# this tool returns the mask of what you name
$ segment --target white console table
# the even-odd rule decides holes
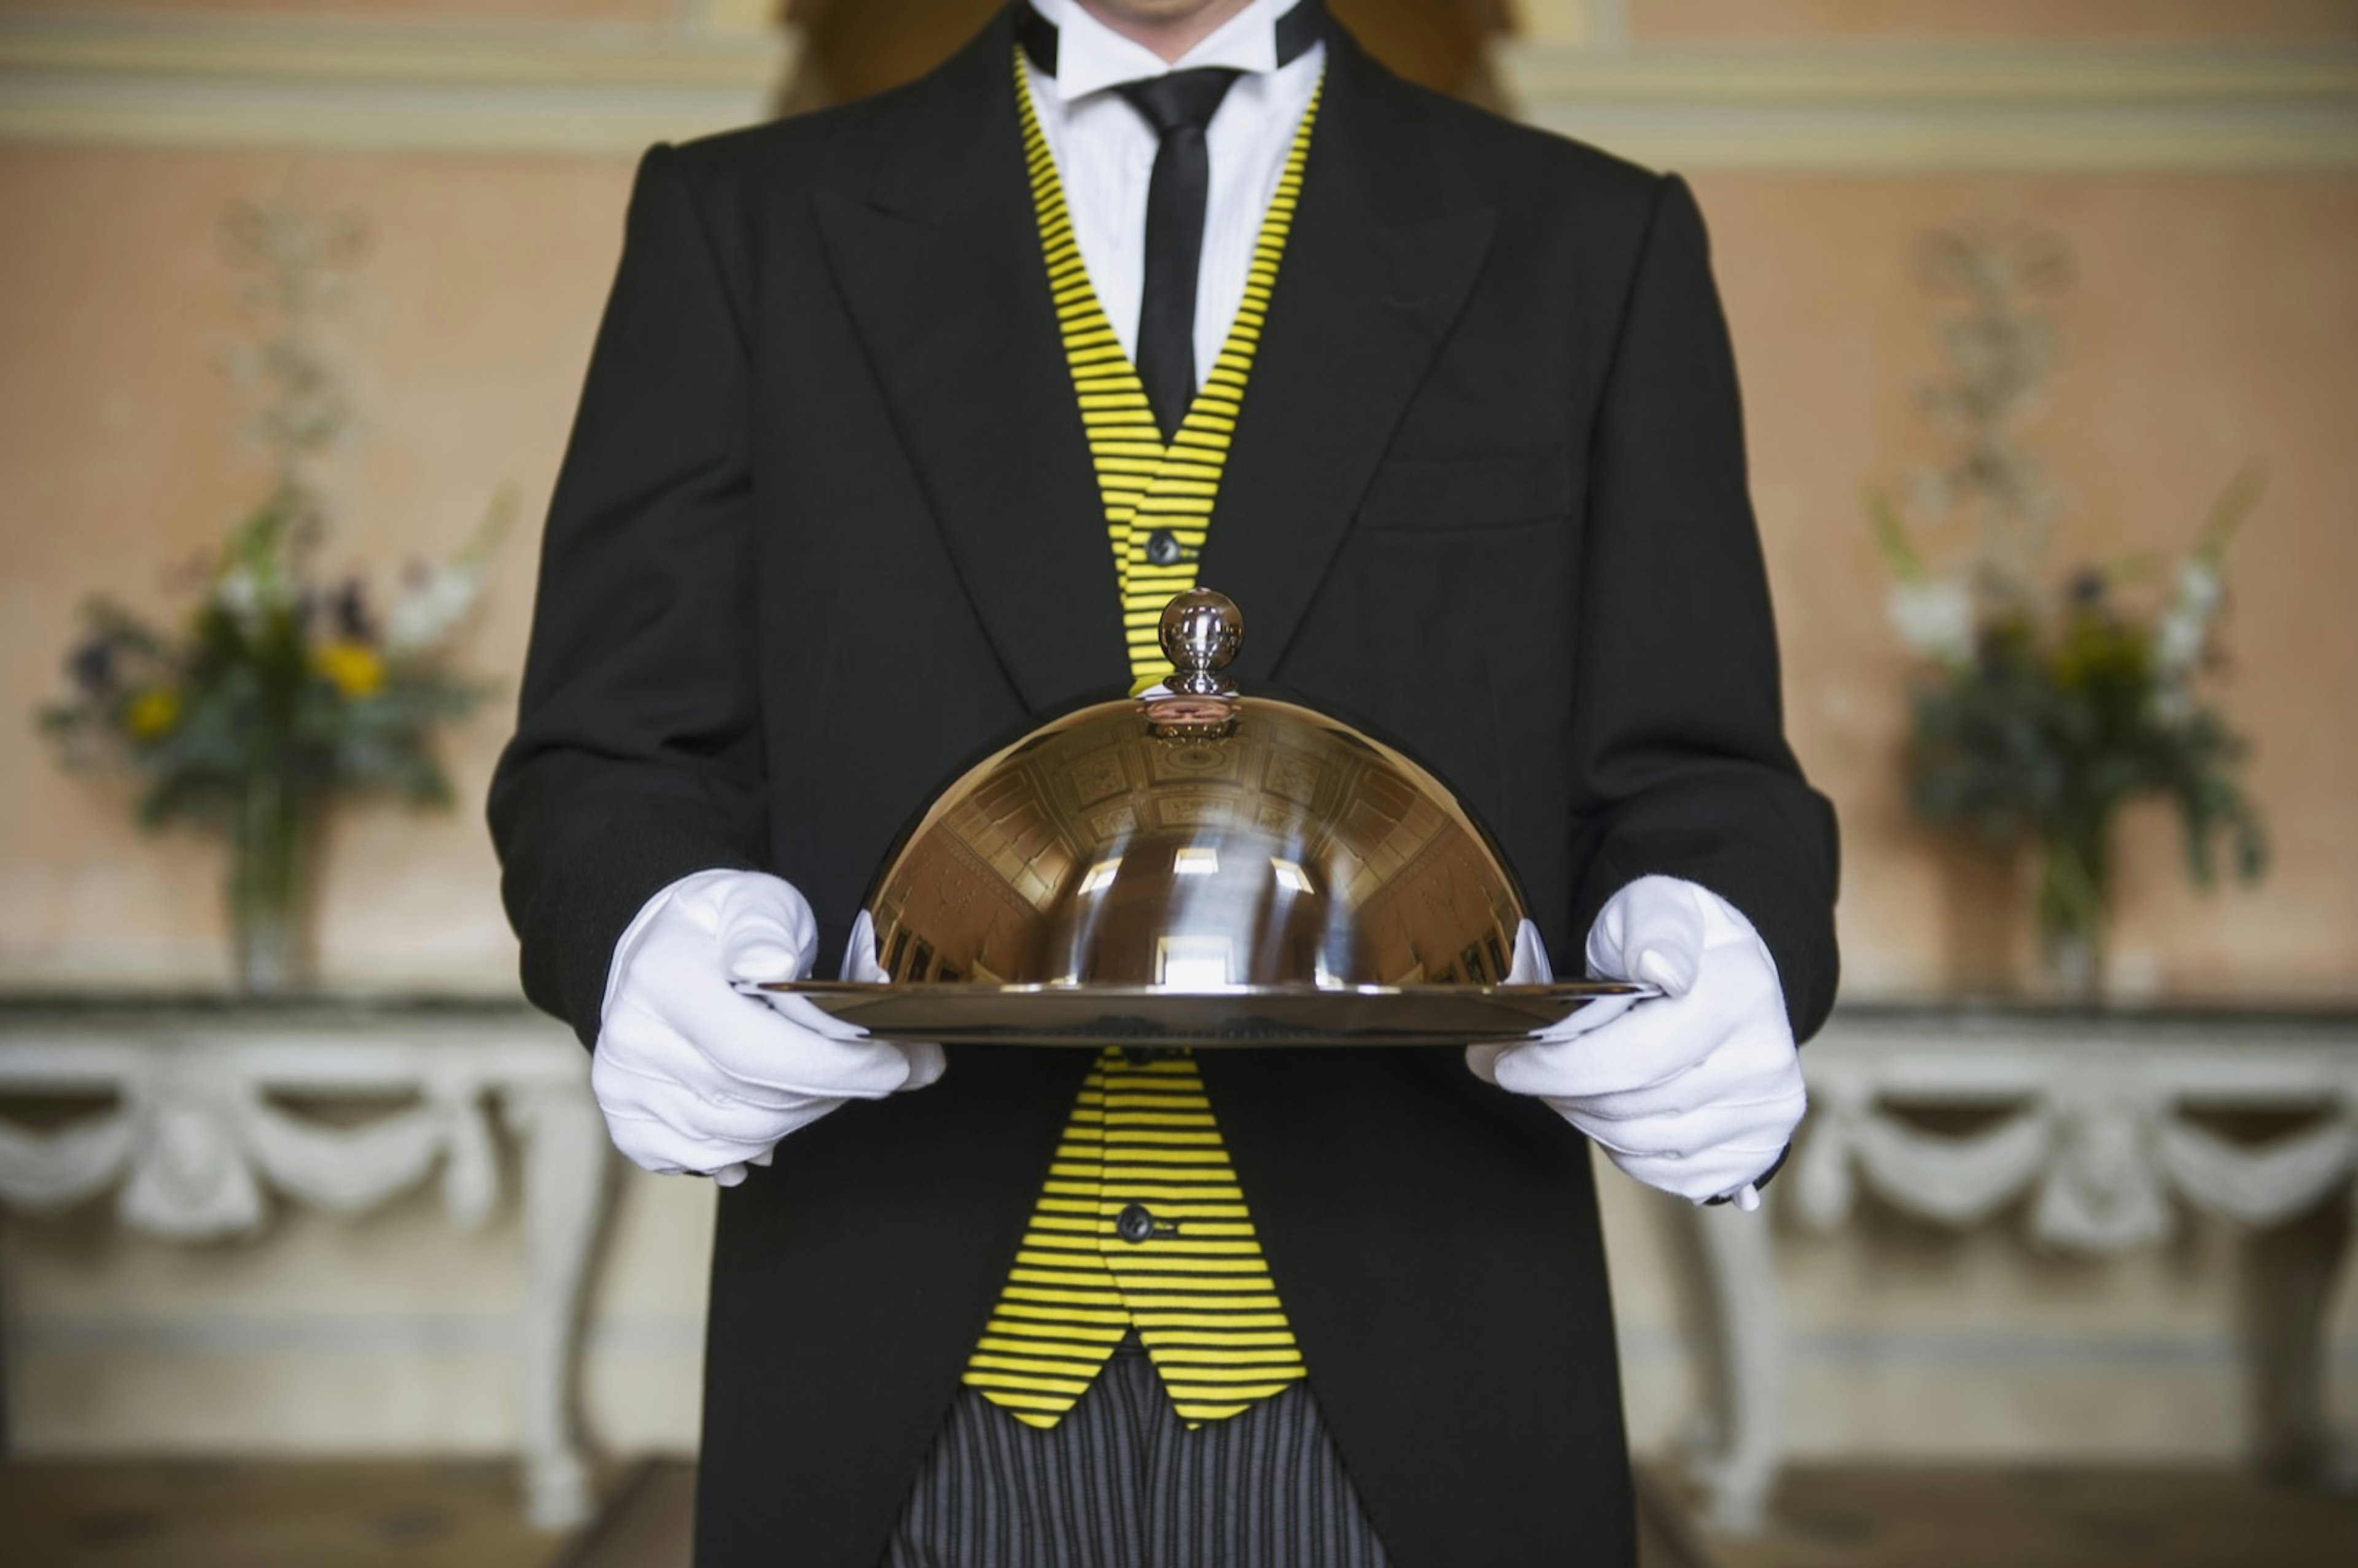
[[[588,1055],[562,1027],[515,1004],[233,1004],[160,1001],[116,1006],[0,1002],[0,1096],[108,1101],[45,1131],[0,1119],[0,1203],[33,1215],[57,1212],[111,1190],[120,1222],[146,1234],[189,1243],[256,1233],[269,1223],[271,1194],[335,1213],[362,1213],[437,1175],[445,1212],[461,1227],[481,1225],[500,1196],[493,1117],[521,1143],[525,1292],[520,1314],[525,1482],[528,1516],[542,1528],[565,1529],[589,1519],[594,1499],[572,1412],[583,1284],[607,1204],[611,1166],[604,1128],[588,1091]],[[383,1116],[352,1126],[309,1119],[288,1100],[395,1101]]]
[[[1779,1301],[1772,1215],[1822,1232],[1841,1227],[1866,1196],[1945,1227],[1973,1227],[2017,1205],[2029,1240],[2046,1248],[2099,1256],[2163,1242],[2190,1206],[2251,1231],[2246,1344],[2259,1464],[2275,1473],[2358,1490],[2358,1467],[2326,1422],[2324,1320],[2348,1246],[2353,1185],[2358,1185],[2358,1018],[1846,1009],[1802,1054],[1812,1103],[1792,1156],[1756,1216],[1725,1206],[1694,1211],[1710,1300],[1716,1394],[1693,1464],[1716,1528],[1735,1535],[1758,1529],[1780,1465],[1787,1345]],[[1969,1131],[1933,1131],[1920,1116],[1980,1112]],[[2221,1117],[2267,1117],[2257,1139],[2223,1134]]]

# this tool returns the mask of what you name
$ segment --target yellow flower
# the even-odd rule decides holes
[[[153,740],[167,732],[176,724],[180,713],[180,700],[177,693],[166,688],[151,688],[141,692],[132,699],[125,711],[125,724],[131,734],[138,740]]]
[[[313,652],[313,665],[347,699],[357,699],[372,696],[381,687],[385,674],[383,660],[376,651],[362,643],[345,639],[325,643]]]

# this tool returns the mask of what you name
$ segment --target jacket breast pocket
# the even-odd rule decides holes
[[[1388,460],[1378,470],[1357,515],[1360,526],[1383,532],[1436,532],[1501,527],[1568,515],[1574,509],[1574,488],[1570,449],[1558,443],[1518,451],[1444,457],[1403,457]]]

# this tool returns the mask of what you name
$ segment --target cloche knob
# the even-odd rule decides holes
[[[1201,696],[1224,695],[1235,691],[1235,686],[1218,673],[1233,661],[1243,641],[1244,619],[1235,601],[1216,591],[1199,589],[1174,597],[1160,616],[1160,645],[1174,669],[1166,685],[1174,692]]]

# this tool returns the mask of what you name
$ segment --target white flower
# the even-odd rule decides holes
[[[2152,714],[2160,723],[2175,727],[2190,718],[2195,710],[2192,696],[2180,686],[2167,685],[2156,688],[2151,698]]]
[[[1963,663],[1971,657],[1974,644],[1974,614],[1971,593],[1963,583],[1950,579],[1930,579],[1894,584],[1887,605],[1889,621],[1903,642],[1920,655],[1944,663]]]
[[[2157,622],[2154,639],[2154,655],[2157,666],[2165,677],[2179,676],[2193,667],[2206,645],[2210,623],[2223,596],[2223,587],[2214,564],[2198,557],[2182,564],[2177,575],[2171,601]]]
[[[394,654],[416,653],[429,649],[448,637],[472,610],[485,587],[486,574],[478,563],[465,562],[421,569],[387,612],[384,640],[386,652]]]
[[[212,584],[211,596],[215,603],[241,626],[250,631],[258,625],[272,599],[261,576],[246,566],[237,564],[222,572]]]

